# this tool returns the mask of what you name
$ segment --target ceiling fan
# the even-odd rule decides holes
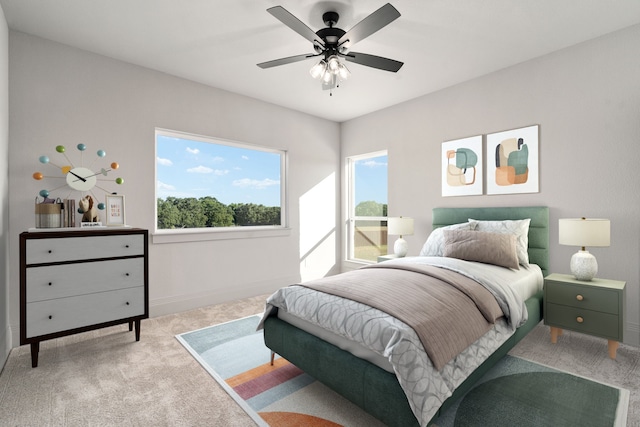
[[[339,85],[339,81],[348,79],[350,73],[344,64],[340,62],[340,58],[353,63],[391,72],[396,72],[403,66],[403,62],[368,54],[350,51],[353,45],[381,29],[402,15],[391,4],[387,3],[383,6],[365,18],[348,31],[335,27],[339,19],[339,14],[334,11],[329,11],[323,14],[323,22],[328,26],[315,32],[280,5],[267,9],[269,13],[313,44],[314,53],[304,54],[279,59],[256,64],[264,69],[296,62],[315,57],[321,57],[320,62],[313,66],[310,71],[312,76],[321,80],[323,89],[332,89]]]

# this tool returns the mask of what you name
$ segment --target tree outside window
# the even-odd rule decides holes
[[[375,262],[380,255],[387,254],[387,219],[388,157],[386,151],[356,156],[348,158],[349,213],[349,231],[348,236],[349,260]]]
[[[285,151],[165,130],[156,130],[156,174],[157,230],[194,229],[264,227],[284,227],[284,204]]]

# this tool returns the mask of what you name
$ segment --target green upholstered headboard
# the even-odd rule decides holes
[[[453,224],[466,222],[470,218],[481,220],[514,220],[530,218],[531,219],[528,236],[529,244],[528,250],[530,262],[538,265],[542,270],[544,276],[548,275],[549,271],[549,208],[537,206],[535,207],[498,207],[476,208],[434,208],[432,212],[432,224],[434,229],[440,227]]]

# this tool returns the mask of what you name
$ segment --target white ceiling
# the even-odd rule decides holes
[[[311,44],[268,13],[266,8],[281,5],[315,31],[323,27],[322,14],[330,9],[341,14],[337,27],[347,30],[387,2],[383,0],[310,1],[304,0],[0,0],[9,28],[38,36],[100,54],[335,121],[341,122],[621,29],[640,23],[640,0],[390,0],[402,16],[378,32],[353,46],[355,51],[391,58],[405,63],[398,73],[390,73],[355,64],[348,64],[353,75],[329,96],[318,81],[311,78],[307,70],[314,64],[314,59],[262,70],[255,64],[274,59],[313,52]]]

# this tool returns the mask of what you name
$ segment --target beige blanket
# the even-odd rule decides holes
[[[396,317],[414,329],[436,369],[440,370],[450,360],[487,332],[496,319],[504,315],[492,294],[483,286],[469,278],[453,271],[427,265],[396,265],[388,266],[383,263],[373,265],[357,270],[304,283],[302,286],[363,303]]]

